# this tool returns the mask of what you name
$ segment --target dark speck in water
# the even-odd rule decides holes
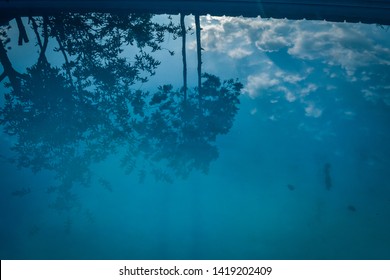
[[[295,186],[290,184],[287,185],[287,186],[290,191],[294,191],[295,190]]]
[[[30,227],[29,232],[29,236],[33,236],[37,235],[40,231],[40,227],[38,225],[34,225]]]
[[[356,208],[352,205],[348,205],[347,209],[352,212],[356,212]]]
[[[329,190],[331,189],[332,185],[332,179],[330,174],[331,168],[331,164],[327,163],[324,166],[325,183],[326,189]]]
[[[27,188],[23,187],[22,189],[19,189],[12,192],[11,194],[14,196],[22,197],[30,193],[31,193],[31,188]]]

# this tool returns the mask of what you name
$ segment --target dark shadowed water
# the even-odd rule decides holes
[[[0,26],[1,93],[0,98],[0,259],[390,259],[390,31],[387,25],[300,20],[199,16],[87,14],[64,13],[55,15],[14,18]]]

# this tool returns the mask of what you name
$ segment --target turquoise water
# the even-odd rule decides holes
[[[390,32],[387,26],[316,21],[299,21],[253,18],[200,16],[200,29],[193,16],[186,16],[181,24],[178,15],[142,15],[118,16],[107,14],[65,14],[51,17],[20,18],[28,39],[18,44],[20,30],[15,19],[0,28],[2,80],[0,122],[3,130],[0,139],[0,259],[390,259],[390,121]],[[186,34],[183,54],[183,28]]]

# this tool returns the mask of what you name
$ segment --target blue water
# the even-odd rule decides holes
[[[390,259],[390,35],[386,26],[318,21],[297,21],[255,18],[201,16],[202,76],[200,91],[198,86],[196,28],[193,15],[185,17],[188,90],[185,102],[183,84],[182,36],[179,16],[140,17],[136,27],[128,28],[126,20],[108,15],[75,15],[58,20],[35,17],[39,40],[31,20],[22,18],[29,40],[18,46],[19,33],[15,20],[1,27],[2,48],[18,75],[8,71],[3,58],[1,71],[10,74],[2,80],[0,122],[3,128],[0,140],[0,259]],[[163,29],[161,38],[150,22]]]

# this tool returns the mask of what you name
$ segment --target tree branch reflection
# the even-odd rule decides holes
[[[4,70],[1,76],[9,90],[5,95],[5,103],[0,112],[0,121],[5,133],[17,137],[12,149],[15,155],[12,160],[21,168],[28,168],[35,172],[50,170],[54,173],[59,183],[54,190],[59,196],[52,206],[62,212],[78,206],[77,197],[72,191],[74,185],[89,185],[92,177],[91,164],[104,161],[109,156],[115,154],[121,155],[121,165],[128,174],[136,170],[141,183],[148,173],[158,180],[172,182],[177,178],[186,178],[194,169],[206,173],[210,163],[218,157],[218,150],[215,144],[217,135],[226,134],[231,127],[238,108],[241,83],[234,80],[221,81],[218,76],[202,73],[201,84],[192,89],[176,89],[171,85],[161,85],[153,92],[137,89],[134,85],[147,82],[149,77],[155,73],[160,63],[152,54],[162,50],[161,44],[169,33],[175,38],[183,36],[181,27],[170,20],[164,24],[152,22],[153,15],[121,15],[93,13],[89,14],[63,14],[55,16],[29,17],[28,22],[31,32],[27,32],[22,20],[18,21],[18,27],[21,32],[22,42],[29,42],[28,36],[34,35],[39,55],[36,63],[26,69],[25,73],[18,73],[14,68],[6,49],[10,42],[6,25],[1,30],[0,60]],[[122,54],[125,46],[132,46],[136,51],[132,59]],[[112,192],[108,181],[100,177],[99,182]],[[53,53],[58,55],[50,62]]]

